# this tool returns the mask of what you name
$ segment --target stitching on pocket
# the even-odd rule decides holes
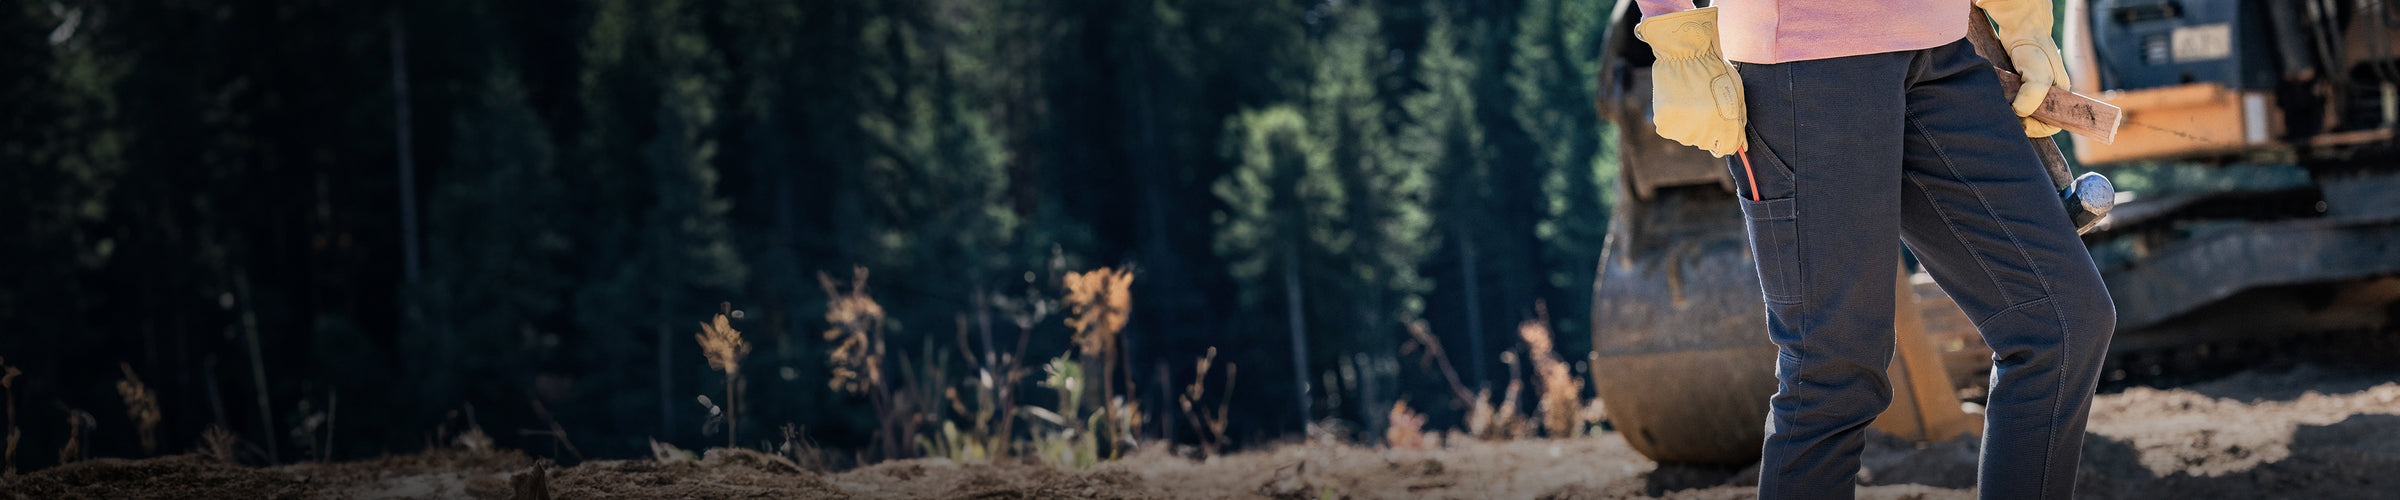
[[[1754,262],[1761,285],[1762,295],[1770,302],[1788,304],[1800,304],[1804,287],[1799,270],[1799,248],[1794,197],[1785,197],[1757,201],[1741,200],[1743,210],[1746,215]]]
[[[1753,156],[1758,158],[1762,158],[1776,170],[1782,173],[1789,179],[1793,174],[1793,170],[1774,149],[1764,141],[1763,135],[1759,134],[1754,126],[1745,125],[1744,129],[1758,153],[1764,153]]]

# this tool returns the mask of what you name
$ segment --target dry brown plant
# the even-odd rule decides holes
[[[1385,433],[1385,440],[1388,446],[1399,449],[1423,449],[1427,448],[1422,428],[1427,419],[1424,415],[1412,411],[1404,400],[1395,402],[1389,413],[1389,423]]]
[[[781,426],[783,441],[776,450],[778,455],[785,457],[804,470],[822,472],[829,470],[825,454],[817,444],[811,440],[794,424],[788,423]]]
[[[1075,329],[1074,341],[1085,356],[1103,355],[1115,347],[1116,336],[1127,322],[1131,306],[1130,287],[1133,277],[1130,270],[1120,271],[1103,267],[1086,273],[1068,273],[1064,279],[1068,292],[1065,301],[1072,314],[1065,321],[1069,327]]]
[[[836,344],[828,357],[833,366],[834,377],[829,383],[832,388],[854,393],[869,392],[882,383],[882,346],[880,340],[885,314],[881,306],[868,295],[866,286],[869,273],[865,267],[854,267],[849,292],[841,291],[838,282],[825,273],[818,273],[819,283],[828,296],[825,319],[831,326],[822,336]]]
[[[495,442],[481,427],[472,403],[463,403],[461,408],[449,410],[442,421],[436,428],[427,447],[442,446],[452,446],[478,453],[493,450]],[[463,430],[454,435],[450,430],[454,428]]]
[[[139,439],[145,455],[154,454],[156,450],[155,431],[162,418],[155,394],[145,386],[128,363],[121,362],[120,367],[126,377],[115,385],[127,408],[127,415],[136,424],[139,434]]]
[[[1029,344],[1031,327],[1048,313],[1048,302],[1029,289],[1024,308],[1003,294],[977,295],[977,314],[979,318],[988,317],[991,308],[998,307],[1014,318],[1019,328],[1014,352],[1003,352],[990,335],[988,321],[979,321],[985,331],[981,352],[969,337],[965,316],[960,316],[956,342],[962,347],[959,352],[976,375],[968,381],[975,404],[970,409],[954,387],[945,393],[955,412],[972,418],[971,436],[990,457],[1009,456],[1014,421],[1019,413],[1016,390],[1029,372],[1022,360]]]
[[[1584,405],[1580,396],[1583,385],[1582,380],[1574,376],[1570,367],[1555,352],[1545,304],[1537,301],[1535,318],[1520,324],[1519,335],[1525,342],[1540,386],[1539,405],[1543,427],[1552,438],[1560,438],[1580,435],[1582,416]]]
[[[1440,339],[1433,334],[1425,321],[1411,318],[1406,321],[1407,329],[1412,339],[1403,343],[1401,350],[1402,356],[1421,350],[1425,353],[1419,360],[1420,368],[1438,367],[1459,403],[1470,407],[1477,401],[1475,392],[1468,389],[1463,383],[1446,354]]]
[[[818,277],[822,290],[827,294],[827,310],[825,318],[829,325],[822,337],[836,345],[827,354],[834,373],[829,386],[842,392],[867,395],[877,415],[879,444],[885,458],[897,458],[902,451],[901,444],[910,440],[902,434],[910,432],[912,417],[905,415],[883,372],[883,359],[885,355],[885,311],[867,292],[868,268],[854,265],[848,291],[842,291],[839,281],[820,271]]]
[[[0,475],[11,476],[16,475],[16,451],[19,444],[20,436],[13,396],[13,380],[22,373],[16,367],[6,365],[5,358],[0,358],[0,394],[0,399],[5,399],[7,422],[5,441],[5,468],[0,470]]]
[[[573,444],[566,431],[542,402],[537,399],[529,402],[536,416],[544,421],[547,425],[547,429],[520,429],[518,434],[528,436],[546,436],[552,438],[554,445],[552,456],[556,456],[559,447],[563,447],[578,463],[586,459]]]
[[[736,418],[739,398],[736,385],[740,376],[739,369],[742,360],[752,348],[744,339],[741,333],[730,326],[729,319],[731,313],[730,302],[720,304],[720,313],[715,316],[712,323],[701,323],[701,331],[694,336],[710,367],[725,374],[727,406],[725,414],[729,448],[736,446]]]
[[[1218,396],[1218,406],[1213,414],[1199,403],[1205,393],[1205,380],[1213,364],[1217,351],[1215,347],[1210,347],[1196,363],[1196,372],[1192,383],[1186,386],[1184,393],[1179,399],[1179,405],[1198,435],[1204,456],[1216,455],[1226,441],[1226,432],[1233,387],[1235,383],[1238,365],[1227,362],[1224,378],[1224,388]]]
[[[1468,419],[1468,432],[1478,439],[1503,440],[1531,437],[1533,426],[1519,411],[1519,397],[1522,392],[1523,382],[1515,368],[1519,360],[1514,351],[1504,351],[1501,355],[1502,363],[1511,367],[1511,379],[1505,389],[1501,402],[1496,406],[1490,403],[1488,389],[1478,391]]]
[[[68,439],[59,454],[59,464],[63,465],[81,460],[85,457],[84,450],[85,444],[83,440],[84,430],[88,427],[96,427],[97,423],[96,418],[81,409],[70,409],[67,419],[70,431]]]
[[[1120,405],[1113,403],[1119,396],[1116,386],[1118,365],[1123,357],[1120,335],[1129,317],[1131,308],[1130,285],[1134,277],[1131,269],[1117,270],[1106,266],[1087,272],[1066,274],[1063,280],[1068,292],[1064,300],[1070,311],[1065,323],[1076,332],[1073,338],[1083,358],[1100,360],[1104,417],[1109,425],[1109,458],[1116,458],[1120,450],[1119,443],[1127,441],[1128,424],[1139,417],[1118,415]],[[1125,396],[1130,399],[1131,385],[1128,378]]]
[[[212,424],[204,431],[199,453],[204,456],[228,465],[237,463],[236,450],[239,443],[239,437],[222,424]]]

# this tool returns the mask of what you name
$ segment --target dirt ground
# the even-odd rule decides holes
[[[561,469],[513,452],[440,451],[366,461],[259,468],[228,466],[190,455],[136,460],[98,459],[0,480],[0,499],[155,498],[391,499],[395,498],[1621,498],[1735,499],[1754,497],[1755,470],[1661,466],[1640,457],[1613,434],[1586,439],[1451,443],[1436,450],[1387,450],[1354,445],[1298,444],[1198,461],[1152,450],[1082,471],[1066,471],[1026,461],[963,464],[937,459],[908,460],[831,473],[809,472],[764,454],[714,450],[697,462],[593,461]],[[2305,366],[2281,371],[2256,371],[2172,389],[2134,388],[2098,397],[2087,436],[2079,494],[2091,498],[2389,498],[2400,490],[2400,371],[2335,370]],[[1970,438],[1922,445],[1881,435],[1871,437],[1863,461],[1862,498],[1972,498],[1976,442]]]

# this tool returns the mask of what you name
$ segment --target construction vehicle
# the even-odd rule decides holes
[[[2084,236],[2119,311],[2112,363],[2169,349],[2230,345],[2305,332],[2387,332],[2400,318],[2400,74],[2400,13],[2378,0],[2067,0],[2061,3],[2062,47],[2075,90],[2122,108],[2124,122],[2110,142],[2075,136],[2071,156],[2085,166],[2138,164],[2199,175],[2259,166],[2297,171],[2296,181],[2148,197],[2120,192],[2115,210]],[[1705,152],[1658,137],[1649,121],[1651,49],[1631,35],[1640,16],[1632,0],[1613,7],[1594,100],[1600,117],[1616,124],[1620,173],[1609,237],[1593,286],[1594,386],[1618,432],[1645,457],[1671,463],[1746,463],[1759,457],[1776,353],[1766,336],[1759,287],[1728,169]],[[1924,274],[1902,272],[1895,321],[1894,404],[1874,425],[1884,431],[1919,440],[1938,440],[1980,430],[1980,416],[1961,409],[1958,389],[1979,385],[1991,362],[1971,324]]]

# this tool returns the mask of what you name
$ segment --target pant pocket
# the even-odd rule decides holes
[[[1799,270],[1799,244],[1797,240],[1796,217],[1794,199],[1790,197],[1756,200],[1740,199],[1741,209],[1745,213],[1752,251],[1759,277],[1763,296],[1769,301],[1787,303],[1799,303],[1803,286]]]

